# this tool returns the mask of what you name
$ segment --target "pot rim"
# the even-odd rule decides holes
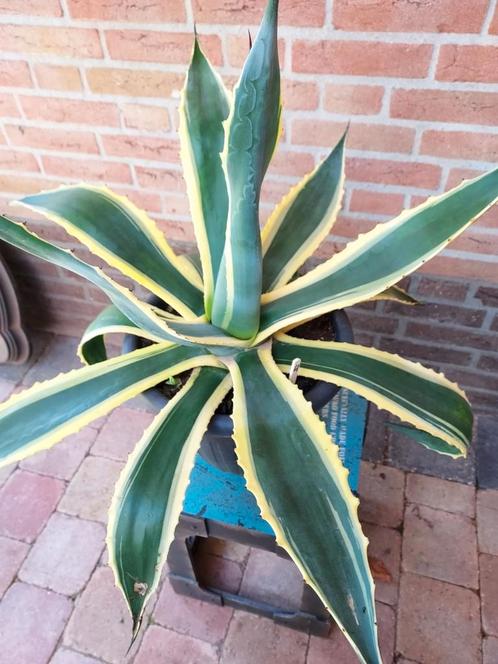
[[[339,386],[323,381],[316,381],[315,385],[303,394],[312,405],[313,409],[316,413],[327,404],[339,390]],[[337,310],[330,313],[335,333],[335,342],[353,342],[353,331],[349,318],[344,310]],[[213,436],[224,437],[231,437],[233,433],[233,423],[230,415],[214,414],[205,432]],[[159,410],[165,407],[170,400],[156,386],[143,391],[143,394],[150,404]],[[138,342],[139,337],[127,333],[123,338],[122,349],[123,354],[131,352],[139,347]],[[152,296],[146,299],[151,304],[158,307],[163,303],[158,297]]]

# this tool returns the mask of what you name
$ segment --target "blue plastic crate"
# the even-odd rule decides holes
[[[243,476],[222,472],[208,463],[198,456],[191,476],[191,480],[185,497],[184,514],[212,520],[226,524],[259,531],[263,533],[273,534],[270,525],[262,519],[254,497],[246,488]],[[339,445],[339,454],[342,461],[349,470],[349,483],[352,490],[356,491],[358,487],[360,463],[365,429],[367,410],[367,402],[362,398],[343,388],[320,413],[333,440]]]

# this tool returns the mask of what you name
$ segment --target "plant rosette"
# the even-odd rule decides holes
[[[235,451],[235,443],[232,436],[233,432],[232,411],[233,400],[230,391],[218,407],[205,432],[199,447],[199,454],[208,462],[224,472],[242,474]],[[338,310],[309,322],[293,331],[294,336],[305,337],[312,335],[323,340],[333,340],[337,342],[353,342],[353,332],[349,318],[344,311]],[[306,398],[311,404],[316,413],[333,398],[340,388],[331,382],[300,377],[297,372],[292,381],[297,383]],[[144,395],[153,408],[159,410],[165,407],[169,401],[183,385],[191,372],[170,379],[145,391]],[[130,334],[126,334],[123,339],[122,352],[127,353],[135,350],[150,342]],[[147,301],[157,306],[165,306],[159,299],[153,296]],[[312,326],[317,322],[321,324],[318,329]]]
[[[401,419],[404,432],[431,450],[456,458],[465,456],[472,438],[472,411],[463,391],[440,374],[392,354],[356,344],[294,338],[287,332],[304,322],[363,301],[382,298],[414,303],[396,284],[444,248],[498,199],[498,168],[380,224],[301,277],[291,279],[329,233],[337,217],[343,196],[345,135],[322,162],[283,198],[260,233],[258,208],[261,184],[279,138],[281,113],[277,34],[277,0],[269,0],[260,28],[233,93],[227,91],[195,40],[180,106],[181,152],[201,266],[175,252],[150,218],[130,202],[103,187],[80,184],[24,197],[23,207],[40,212],[77,239],[106,264],[140,284],[178,313],[174,314],[143,301],[104,272],[43,239],[9,218],[0,216],[0,239],[89,280],[106,294],[112,303],[89,325],[80,342],[79,355],[86,366],[38,384],[14,396],[0,406],[0,459],[3,466],[48,448],[130,398],[185,371],[193,370],[188,381],[157,415],[130,456],[116,486],[109,517],[107,541],[110,564],[133,617],[133,634],[137,634],[148,600],[156,589],[181,510],[195,456],[210,420],[228,391],[233,388],[233,433],[239,465],[265,519],[273,528],[279,545],[285,549],[347,637],[361,662],[380,664],[373,583],[367,560],[367,543],[357,516],[358,500],[350,491],[345,470],[324,426],[299,388],[286,377],[295,358],[299,358],[302,376],[348,388]],[[108,360],[103,336],[114,333],[131,334],[155,343]]]

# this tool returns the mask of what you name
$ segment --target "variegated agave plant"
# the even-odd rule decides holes
[[[136,633],[146,604],[157,585],[181,509],[194,458],[211,416],[229,389],[234,387],[234,435],[239,462],[264,518],[349,639],[361,662],[381,663],[377,642],[373,585],[367,561],[367,543],[357,518],[358,501],[349,491],[346,472],[323,425],[301,393],[285,376],[294,358],[301,358],[301,374],[349,388],[409,423],[406,431],[426,447],[454,457],[466,456],[473,426],[470,406],[461,390],[438,373],[388,353],[352,344],[303,340],[285,335],[292,327],[333,310],[378,297],[411,301],[395,284],[447,245],[495,201],[498,194],[498,170],[474,179],[371,230],[315,269],[292,281],[293,275],[327,235],[337,215],[343,189],[344,139],[327,158],[280,202],[260,235],[258,208],[261,183],[278,139],[281,111],[277,40],[277,0],[270,0],[263,21],[233,94],[229,95],[196,42],[180,105],[182,154],[202,269],[173,251],[151,220],[134,206],[104,188],[78,185],[23,198],[23,205],[43,213],[87,246],[95,255],[151,291],[178,312],[177,316],[143,302],[96,267],[41,239],[13,220],[0,218],[0,239],[90,280],[112,301],[83,334],[79,353],[86,366],[35,386],[3,403],[0,412],[0,454],[5,465],[46,448],[140,392],[188,369],[194,370],[187,384],[160,412],[131,455],[117,486],[111,509],[108,534],[109,559],[132,614]],[[156,342],[114,359],[106,359],[103,335],[115,332],[132,334]]]

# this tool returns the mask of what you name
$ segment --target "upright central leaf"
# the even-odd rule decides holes
[[[219,76],[213,69],[201,50],[196,36],[192,58],[187,76],[180,106],[180,128],[181,152],[195,233],[199,250],[204,283],[204,298],[206,314],[210,317],[214,287],[223,252],[228,208],[227,188],[220,155],[223,149],[224,137],[224,122],[229,114],[229,102],[227,93]]]
[[[216,284],[212,313],[212,322],[236,337],[248,339],[255,335],[259,326],[260,299],[262,283],[262,264],[259,222],[259,200],[262,181],[275,147],[278,136],[280,123],[280,79],[277,44],[277,18],[278,0],[270,0],[255,42],[246,61],[240,80],[234,91],[234,101],[225,131],[225,145],[223,160],[229,195],[229,208],[224,252]]]

